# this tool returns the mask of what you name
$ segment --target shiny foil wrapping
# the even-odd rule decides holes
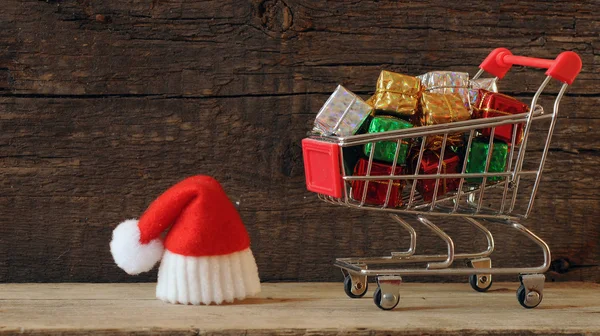
[[[473,118],[486,118],[503,116],[513,114],[525,113],[529,111],[528,105],[512,97],[503,94],[484,90],[480,90],[479,96],[473,107]],[[524,123],[518,124],[510,124],[496,127],[494,135],[494,139],[498,139],[503,141],[510,145],[512,141],[513,132],[515,127],[517,127],[515,141],[517,146],[521,143],[523,136],[523,129]],[[487,136],[491,136],[491,128],[481,130],[482,135]]]
[[[365,203],[375,205],[384,205],[386,198],[389,180],[378,180],[374,181],[369,181],[367,188]],[[405,184],[405,180],[395,180],[392,184],[388,203],[388,207],[398,207],[402,205],[402,191]],[[380,175],[385,176],[389,176],[393,170],[391,164],[385,164],[376,162],[372,162],[370,176],[375,176]],[[361,202],[366,182],[356,180],[352,182],[352,198]],[[368,159],[361,158],[355,168],[354,176],[367,176],[368,163]],[[394,171],[394,175],[401,175],[403,167],[397,165]]]
[[[418,124],[424,126],[466,120],[470,119],[471,115],[469,111],[464,105],[461,98],[456,94],[444,94],[428,92],[423,92],[421,99],[421,112]],[[443,136],[437,135],[427,136],[425,148],[432,150],[440,150],[443,140]],[[463,145],[463,133],[453,133],[448,136],[446,146],[450,146],[459,147]]]
[[[485,138],[475,138],[472,142],[467,161],[465,173],[484,173],[486,165],[487,158],[489,151],[489,139]],[[504,172],[506,166],[508,151],[508,144],[499,140],[494,140],[492,153],[488,170],[488,172]],[[467,178],[466,181],[470,183],[481,183],[483,178]],[[492,182],[502,180],[504,177],[488,177],[487,181]]]
[[[440,93],[445,94],[457,94],[460,98],[467,109],[470,105],[469,92],[469,74],[465,72],[439,71],[433,71],[422,75],[418,76],[426,92]]]
[[[375,105],[376,95],[372,95],[372,96],[368,98],[365,102],[372,107],[373,107],[373,111],[375,110],[374,107]]]
[[[464,146],[464,133],[452,133],[448,135],[446,142],[446,147],[450,147],[454,151],[463,146]],[[443,136],[437,135],[427,136],[426,140],[425,149],[436,151],[442,149],[443,140]]]
[[[373,97],[373,106],[375,110],[379,110],[392,115],[403,117],[408,117],[412,116],[417,112],[418,104],[418,100],[421,90],[421,83],[417,78],[384,70],[380,74],[377,83],[376,91]]]
[[[423,155],[419,169],[419,174],[429,175],[430,174],[437,174],[439,165],[440,154],[439,151],[425,151]],[[444,153],[444,157],[440,174],[459,173],[459,169],[460,158],[456,153],[446,150]],[[417,191],[421,194],[426,202],[430,202],[432,199],[434,194],[436,179],[426,179],[422,180],[418,180],[416,186]],[[439,180],[437,198],[446,194],[449,192],[457,190],[461,179],[455,178],[444,178]],[[413,158],[415,166],[418,159],[418,151]]]
[[[409,128],[413,127],[409,122],[389,116],[374,116],[372,119],[368,129],[368,133],[377,133],[397,130]],[[373,157],[375,160],[393,163],[397,145],[397,141],[380,141],[375,143],[374,155]],[[405,164],[408,148],[408,143],[409,139],[402,139],[397,162],[397,164]],[[367,143],[364,147],[364,154],[369,157],[373,143]]]
[[[497,84],[496,78],[480,78],[475,80],[469,80],[469,95],[471,107],[475,106],[480,99],[479,94],[480,90],[484,90],[492,92],[498,92]]]
[[[425,126],[461,121],[470,119],[471,115],[469,111],[465,106],[460,96],[455,93],[446,94],[429,92],[423,92],[421,99],[421,109],[422,113],[420,119],[420,125]]]
[[[349,136],[357,133],[360,128],[372,111],[372,107],[365,102],[359,97],[342,86],[340,84],[319,111],[315,120],[313,132],[323,135]]]

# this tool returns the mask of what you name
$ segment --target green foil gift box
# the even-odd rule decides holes
[[[404,129],[413,127],[413,125],[407,121],[389,116],[374,116],[369,126],[368,133],[378,133]],[[374,154],[373,158],[376,160],[391,163],[393,163],[397,145],[397,141],[380,141],[375,143]],[[401,145],[398,156],[397,164],[405,164],[408,150],[408,139],[404,139],[401,141]],[[364,146],[364,152],[367,157],[369,157],[373,143],[369,143]]]
[[[486,163],[489,151],[489,139],[485,138],[475,138],[472,142],[467,161],[465,173],[485,173]],[[498,172],[504,172],[506,166],[508,151],[508,146],[505,142],[498,140],[494,140],[492,153],[488,170],[489,173]],[[481,183],[483,179],[479,177],[477,178],[467,178],[466,181],[470,183]],[[495,176],[497,177],[488,177],[486,181],[494,182],[503,179],[503,177]]]

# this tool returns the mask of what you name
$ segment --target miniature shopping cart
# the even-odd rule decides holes
[[[520,285],[517,292],[518,301],[524,308],[534,308],[542,302],[545,277],[543,273],[549,269],[551,255],[547,243],[518,222],[530,216],[557,118],[560,99],[581,70],[581,60],[575,52],[562,52],[555,60],[550,60],[516,56],[506,49],[500,48],[493,51],[481,64],[475,80],[485,72],[501,80],[514,64],[547,69],[546,76],[533,97],[528,113],[516,114],[405,129],[380,133],[354,135],[345,137],[312,135],[302,141],[307,186],[309,190],[318,193],[319,198],[328,203],[366,210],[387,212],[393,220],[407,231],[410,237],[410,244],[407,250],[380,257],[337,258],[335,264],[344,274],[344,290],[350,298],[360,298],[366,294],[369,277],[377,277],[377,288],[374,294],[375,303],[380,309],[391,310],[399,303],[399,293],[402,276],[455,275],[469,276],[470,285],[477,291],[484,292],[492,286],[492,275],[507,274],[519,274]],[[536,267],[492,268],[490,256],[494,250],[494,238],[483,223],[504,225],[517,230],[542,248],[544,262]],[[467,159],[463,160],[461,173],[447,173],[441,169],[448,136],[458,133],[463,133],[466,144],[464,158],[468,157],[474,137],[482,129],[491,129],[485,172],[477,173],[466,173]],[[409,139],[416,144],[416,167],[420,165],[425,149],[426,138],[436,136],[442,139],[437,173],[425,175],[419,172],[395,174],[400,146]],[[487,249],[480,252],[457,254],[452,238],[430,220],[443,217],[463,220],[478,229],[487,238]],[[495,128],[513,124],[513,145],[508,154],[504,172],[492,172],[488,171],[494,142]],[[446,243],[448,253],[433,255],[415,255],[417,235],[410,221],[423,224]],[[375,142],[390,141],[398,143],[390,175],[374,175],[370,174],[374,161]],[[371,142],[366,175],[356,176],[343,164],[347,148],[361,148]],[[379,205],[365,203],[367,185],[382,180],[388,186],[385,202]],[[562,83],[554,101],[552,112],[537,105],[539,98],[552,78]],[[436,181],[432,199],[426,201],[415,188],[419,180]],[[404,183],[401,206],[391,206],[390,195],[393,183]],[[456,191],[438,196],[438,190],[447,179],[460,180]],[[351,191],[357,180],[364,184],[362,198]],[[517,145],[517,124],[523,127],[522,141]],[[452,267],[455,260],[465,260],[468,267]],[[410,263],[425,264],[421,267],[401,267]],[[539,148],[529,151],[527,147],[533,148],[539,140]]]

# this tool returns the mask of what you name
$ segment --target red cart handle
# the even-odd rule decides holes
[[[575,79],[581,70],[582,64],[580,57],[577,53],[570,51],[566,51],[561,53],[553,60],[544,59],[520,56],[513,55],[508,49],[502,48],[497,48],[490,53],[485,60],[481,63],[480,68],[493,75],[499,78],[503,78],[513,65],[519,65],[540,68],[547,68],[546,75],[550,76],[557,80],[570,85]]]

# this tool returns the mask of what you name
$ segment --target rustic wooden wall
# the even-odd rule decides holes
[[[578,264],[600,263],[600,184],[597,175],[600,158],[600,92],[600,22],[597,18],[600,5],[597,1],[373,1],[330,1],[274,0],[255,1],[117,0],[3,0],[0,14],[0,282],[123,281],[155,280],[155,272],[131,278],[113,265],[108,248],[111,231],[120,220],[138,216],[163,189],[191,174],[216,175],[233,199],[241,201],[240,210],[250,232],[263,281],[340,280],[339,271],[331,266],[334,257],[385,253],[407,244],[406,235],[383,217],[323,204],[305,190],[300,144],[319,107],[339,82],[365,97],[372,91],[378,72],[383,68],[416,75],[437,68],[473,71],[490,50],[501,45],[518,53],[550,58],[564,50],[574,50],[582,56],[584,69],[564,101],[533,218],[526,223],[548,241],[556,258],[568,258]],[[493,227],[498,243],[496,264],[506,265],[540,261],[538,249],[511,233]],[[516,68],[502,85],[503,90],[528,100],[543,75]],[[483,245],[465,224],[446,223],[460,250]],[[596,267],[571,271],[551,278],[600,281]],[[426,251],[440,250],[437,239],[421,230]]]

